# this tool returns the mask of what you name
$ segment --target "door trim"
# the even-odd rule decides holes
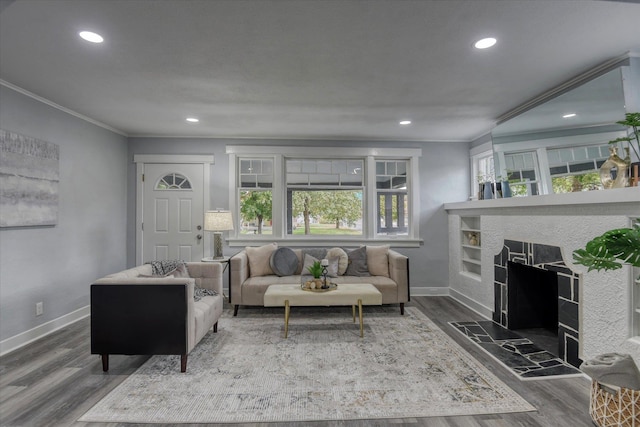
[[[146,163],[153,164],[203,164],[203,206],[205,211],[209,209],[210,203],[210,166],[215,163],[213,155],[163,155],[141,154],[139,155],[134,155],[134,162],[136,165],[136,259],[136,265],[141,265],[143,258],[142,249],[143,235],[142,231],[143,213],[143,202],[144,198],[143,183],[144,166]],[[203,245],[207,244],[207,232],[204,237]]]

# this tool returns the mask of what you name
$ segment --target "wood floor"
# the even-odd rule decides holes
[[[111,356],[109,374],[102,373],[99,356],[90,354],[89,319],[84,319],[25,347],[0,358],[0,426],[119,426],[132,424],[82,423],[75,421],[145,362],[149,356]],[[563,426],[576,427],[593,425],[588,414],[589,384],[587,378],[576,378],[532,381],[521,381],[452,328],[447,322],[477,320],[481,317],[449,297],[413,297],[408,306],[417,307],[432,319],[436,324],[510,387],[539,410],[535,412],[471,416],[389,419],[379,420],[233,424],[236,426],[288,426],[323,427],[418,426],[438,427],[443,426],[461,427],[486,426]],[[206,424],[211,426],[224,424]]]

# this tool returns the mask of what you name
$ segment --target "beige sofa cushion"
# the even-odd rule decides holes
[[[380,276],[389,277],[388,254],[389,249],[391,245],[380,245],[378,246],[366,246],[367,260],[368,269],[370,274],[374,276]]]
[[[248,259],[249,265],[250,276],[253,277],[269,275],[273,275],[274,273],[270,265],[270,259],[272,254],[277,248],[277,243],[273,243],[258,247],[246,247],[246,251]]]
[[[328,250],[326,257],[329,259],[334,258],[338,258],[338,268],[337,275],[344,275],[347,269],[348,265],[348,255],[342,248],[336,247]]]

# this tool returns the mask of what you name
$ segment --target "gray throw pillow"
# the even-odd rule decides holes
[[[344,276],[360,276],[362,277],[370,275],[367,263],[367,258],[366,247],[361,247],[361,248],[352,250],[347,252],[348,258],[348,266]]]
[[[285,276],[294,275],[298,267],[298,258],[293,250],[287,247],[282,247],[273,252],[270,259],[270,266],[274,273],[279,276]]]

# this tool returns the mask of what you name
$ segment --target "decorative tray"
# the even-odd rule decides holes
[[[334,290],[336,290],[338,286],[336,283],[330,283],[328,288],[312,289],[307,289],[302,286],[301,288],[303,291],[312,292],[326,292]]]

